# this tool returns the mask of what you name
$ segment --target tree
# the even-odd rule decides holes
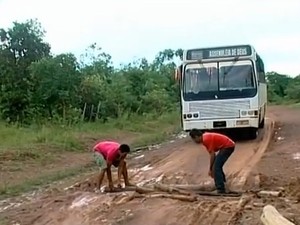
[[[50,45],[43,40],[45,34],[37,20],[29,20],[24,23],[15,22],[12,28],[6,29],[0,29],[0,85],[1,89],[0,104],[0,112],[2,117],[10,122],[31,123],[36,121],[43,122],[50,119],[62,123],[73,123],[79,121],[82,117],[89,121],[91,118],[106,121],[111,118],[150,114],[157,115],[163,112],[176,109],[179,102],[179,84],[173,79],[176,66],[176,60],[182,59],[183,49],[167,49],[160,51],[152,62],[142,58],[117,69],[113,67],[112,57],[106,53],[95,43],[89,46],[79,61],[73,54],[67,53],[54,56],[50,54]],[[267,74],[268,90],[268,97],[271,102],[277,102],[285,100],[300,101],[300,76],[294,78],[271,71]]]
[[[293,79],[290,82],[288,86],[286,91],[287,95],[288,98],[297,102],[300,102],[300,75],[297,76]]]
[[[50,53],[50,48],[49,44],[45,43],[43,39],[45,33],[42,29],[40,24],[35,20],[29,20],[24,23],[13,22],[13,27],[6,30],[0,28],[0,82],[2,94],[0,98],[0,109],[3,118],[13,122],[13,121],[24,122],[31,112],[30,106],[31,102],[33,88],[32,84],[32,80],[28,69],[31,63],[43,58],[44,57],[48,57]]]
[[[73,115],[73,110],[78,111],[78,107],[80,98],[78,98],[78,94],[81,82],[81,76],[76,58],[73,54],[62,54],[52,58],[45,58],[37,62],[32,63],[30,69],[33,80],[34,89],[32,100],[32,104],[35,110],[35,114],[48,118],[52,118],[56,115],[66,120],[70,120]]]
[[[286,88],[288,87],[289,83],[292,79],[293,78],[289,77],[286,75],[279,74],[275,72],[270,72],[266,74],[266,75],[268,82],[269,87],[277,96],[281,97],[281,98],[286,96]]]

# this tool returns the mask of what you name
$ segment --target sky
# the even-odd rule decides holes
[[[50,45],[54,54],[72,52],[78,57],[91,44],[95,42],[107,53],[111,55],[115,65],[127,63],[142,57],[152,60],[159,51],[169,48],[174,49],[182,48],[183,49],[242,44],[252,44],[264,61],[266,71],[274,71],[292,76],[300,75],[300,0],[253,0],[249,1],[241,0],[133,0],[50,0],[0,0],[0,28],[6,28],[11,27],[13,21],[24,22],[28,19],[37,18],[46,31],[45,39]]]

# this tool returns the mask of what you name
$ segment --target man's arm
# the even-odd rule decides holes
[[[122,185],[121,184],[121,177],[123,172],[124,162],[124,158],[121,158],[120,161],[118,168],[118,186]]]
[[[215,152],[211,151],[210,153],[209,151],[210,156],[210,160],[209,173],[210,175],[214,175],[212,174],[213,168],[213,167],[215,159]]]

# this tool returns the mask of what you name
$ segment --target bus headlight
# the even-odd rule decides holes
[[[240,113],[241,117],[245,117],[249,116],[252,117],[256,117],[258,115],[258,111],[256,110],[244,110],[240,111]]]
[[[241,116],[246,116],[247,115],[247,111],[242,111],[240,112]]]
[[[183,119],[188,120],[195,120],[200,119],[200,115],[199,112],[193,112],[191,113],[187,113],[183,114]]]
[[[249,116],[253,116],[254,115],[254,111],[248,111],[248,114]]]

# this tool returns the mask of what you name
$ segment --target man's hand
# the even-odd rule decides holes
[[[213,172],[214,168],[215,156],[215,154],[212,150],[210,153],[209,151],[210,157],[210,162],[209,171],[208,175],[213,178],[214,178],[214,170]]]
[[[122,188],[122,185],[120,181],[119,181],[117,185],[118,188]]]

